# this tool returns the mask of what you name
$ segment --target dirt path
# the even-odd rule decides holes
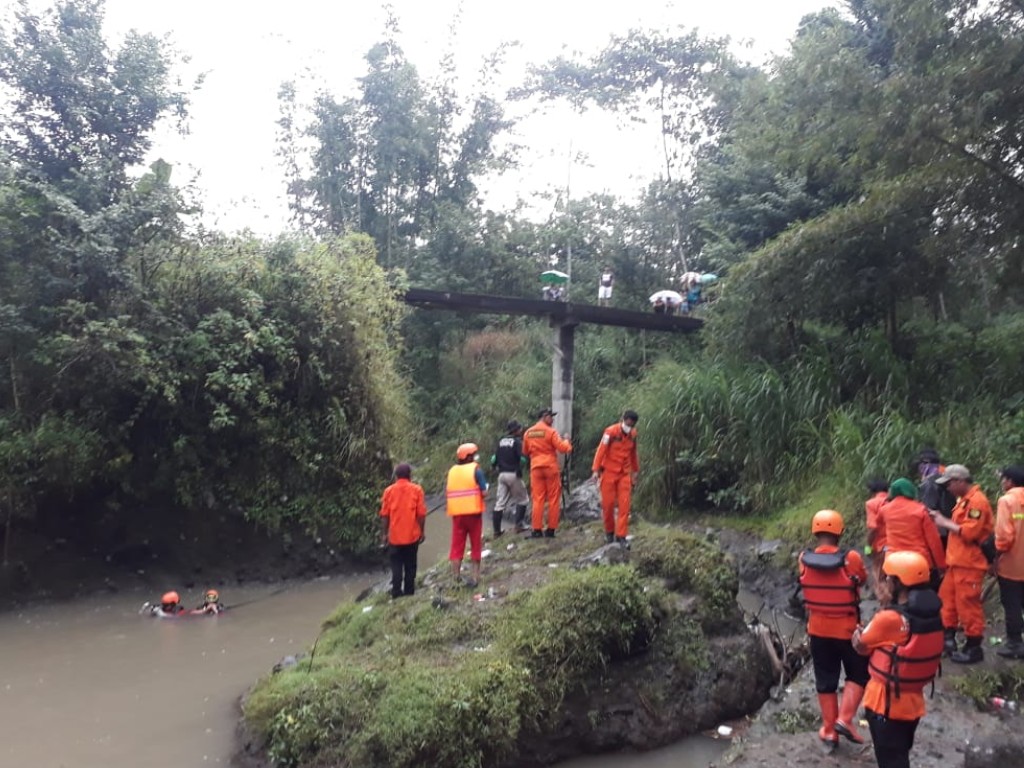
[[[926,699],[927,714],[918,727],[910,764],[915,768],[1019,768],[1024,765],[1024,751],[1015,742],[1017,732],[1024,732],[1024,718],[1007,712],[980,711],[971,700],[955,692],[950,683],[973,669],[996,674],[1014,664],[1024,669],[1024,661],[1007,661],[995,654],[995,648],[986,642],[984,663],[969,668],[945,661],[932,697]],[[867,740],[863,746],[844,741],[835,753],[826,755],[816,735],[820,722],[812,670],[808,664],[777,700],[770,700],[754,718],[733,723],[733,747],[715,764],[715,768],[792,768],[796,766],[819,766],[823,768],[849,768],[876,765],[866,722],[859,729]],[[764,597],[770,607],[785,611],[795,584],[795,566],[788,569],[783,547],[774,542],[765,542],[739,533],[722,531],[717,534],[723,548],[735,557],[745,587]],[[985,638],[1005,637],[996,589],[985,607],[990,619]],[[869,600],[863,606],[867,618],[877,609],[877,604]]]

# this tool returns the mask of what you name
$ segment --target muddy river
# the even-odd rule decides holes
[[[194,768],[211,765],[229,765],[233,751],[238,698],[254,680],[287,655],[307,651],[316,637],[321,622],[339,602],[354,596],[380,576],[371,573],[290,585],[221,589],[223,601],[240,607],[215,618],[163,621],[137,615],[142,601],[154,599],[154,592],[125,592],[0,614],[0,766],[15,768]],[[662,767],[705,768],[727,748],[727,741],[698,736],[662,750],[641,754],[615,754],[575,759],[564,764],[576,768]],[[447,522],[443,516],[432,514],[420,560],[422,568],[446,556]],[[201,586],[183,597],[187,604],[201,602]]]

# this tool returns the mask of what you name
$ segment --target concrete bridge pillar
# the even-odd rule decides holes
[[[563,437],[572,437],[573,421],[574,373],[574,334],[578,320],[556,320],[552,318],[553,333],[551,406],[557,413],[553,425]]]

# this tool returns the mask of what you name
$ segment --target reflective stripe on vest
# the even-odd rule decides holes
[[[483,495],[477,482],[475,474],[478,466],[475,462],[454,466],[449,470],[446,489],[447,509],[447,515],[452,516],[478,514],[484,511]]]
[[[812,612],[819,615],[829,617],[859,616],[859,601],[858,582],[850,577],[844,563],[849,550],[841,549],[835,553],[819,553],[809,548],[800,554],[800,562],[802,567],[799,581],[803,591],[804,606]]]

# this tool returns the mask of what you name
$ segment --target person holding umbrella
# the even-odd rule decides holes
[[[540,278],[544,287],[542,292],[544,299],[554,301],[566,299],[566,289],[569,279],[569,275],[563,272],[551,269],[541,273]]]

